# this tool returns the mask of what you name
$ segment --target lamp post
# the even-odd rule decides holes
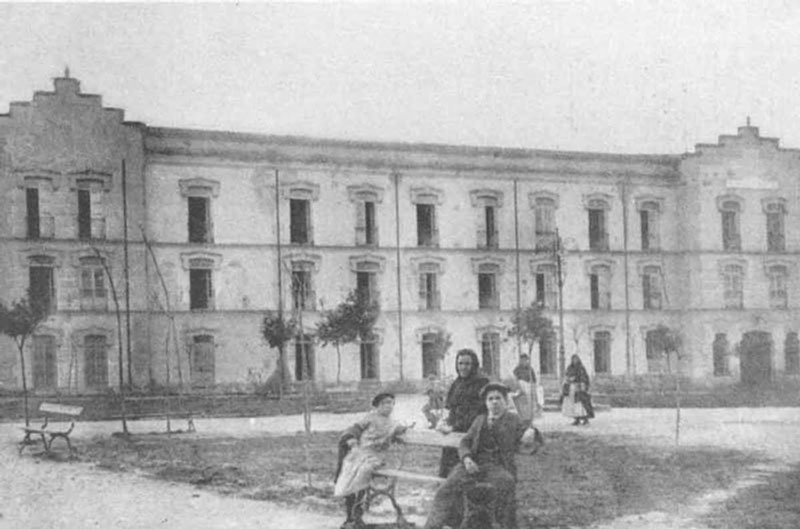
[[[559,376],[563,378],[565,371],[565,352],[564,329],[564,319],[563,296],[564,276],[562,264],[563,250],[561,239],[557,228],[555,234],[555,239],[553,247],[553,252],[556,262],[557,282],[559,297],[558,301],[559,321],[559,354],[558,358],[559,364]]]

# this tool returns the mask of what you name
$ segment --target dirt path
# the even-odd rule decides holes
[[[242,528],[279,529],[300,528],[337,529],[342,519],[302,510],[291,510],[266,502],[224,497],[188,485],[163,482],[130,473],[117,475],[80,462],[65,464],[17,454],[15,445],[21,437],[16,425],[0,423],[0,528],[150,528],[154,527],[187,528]],[[759,480],[759,475],[800,461],[800,410],[769,408],[761,409],[684,410],[681,445],[700,445],[761,450],[774,461],[766,469],[752,469],[752,476],[738,484],[737,488],[749,486]],[[568,430],[594,436],[629,435],[630,442],[656,449],[674,444],[674,411],[621,409],[602,414],[587,428],[572,428],[558,414],[547,414],[539,426],[545,431]],[[617,519],[596,527],[604,529],[654,528],[659,529],[700,529],[704,527],[698,520],[716,504],[736,492],[731,491],[713,491],[674,513],[657,512]],[[291,416],[253,419],[201,419],[197,421],[200,436],[233,435],[241,436],[301,432],[302,417]],[[317,430],[339,430],[360,415],[319,414],[314,417],[313,428]],[[81,423],[76,429],[76,442],[94,435],[107,435],[120,429],[118,423]],[[420,398],[400,398],[396,413],[399,419],[424,424],[419,414]],[[161,430],[164,424],[133,422],[130,429],[133,433]]]

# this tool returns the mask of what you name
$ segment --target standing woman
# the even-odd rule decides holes
[[[534,417],[541,415],[541,405],[538,401],[537,394],[537,382],[534,370],[530,363],[530,359],[528,355],[524,353],[520,355],[518,365],[514,368],[513,373],[515,381],[515,390],[513,394],[513,401],[518,414],[522,419],[532,423]]]
[[[570,364],[566,369],[564,386],[562,392],[563,397],[562,412],[565,416],[574,418],[573,425],[588,424],[589,419],[594,417],[594,413],[589,392],[590,383],[588,374],[578,355],[572,355]]]
[[[479,374],[479,361],[476,353],[470,349],[460,349],[456,356],[456,369],[458,376],[449,389],[446,397],[444,406],[447,411],[447,416],[437,424],[437,430],[443,433],[456,432],[465,433],[479,414],[486,413],[485,403],[480,394],[481,390],[490,381],[485,377]],[[443,447],[439,470],[439,477],[446,478],[453,467],[460,463],[458,449],[454,447]]]

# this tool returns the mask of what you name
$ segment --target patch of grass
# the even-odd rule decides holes
[[[766,476],[764,482],[743,489],[723,504],[711,511],[704,521],[712,529],[794,529],[800,526],[800,465],[796,465],[788,471],[778,472]]]
[[[659,510],[670,512],[702,493],[731,486],[757,459],[750,454],[728,450],[682,448],[679,452],[631,445],[631,439],[602,439],[560,432],[548,435],[545,447],[535,456],[518,456],[519,480],[517,489],[520,527],[581,527],[620,516]],[[254,499],[275,501],[292,507],[331,513],[341,512],[341,500],[332,497],[332,481],[336,460],[337,433],[314,433],[308,441],[312,467],[307,470],[303,447],[305,435],[247,438],[200,438],[192,436],[140,435],[123,438],[97,438],[82,448],[82,458],[96,463],[99,467],[117,471],[140,469],[154,478],[190,483],[215,490],[222,494],[233,494]],[[428,513],[434,490],[416,484],[400,483],[398,499],[408,513]],[[389,457],[404,459],[404,468],[430,474],[438,467],[439,449],[417,447],[403,455],[401,447]],[[391,512],[388,505],[377,505],[377,512]],[[311,485],[306,479],[306,470],[311,472]]]

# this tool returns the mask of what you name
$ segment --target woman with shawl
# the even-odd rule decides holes
[[[594,413],[589,392],[589,377],[578,355],[572,355],[570,365],[566,368],[565,379],[562,392],[563,399],[562,406],[562,411],[563,415],[574,419],[573,425],[588,424],[589,419],[594,417]]]
[[[465,433],[478,415],[486,412],[485,404],[480,394],[481,389],[490,381],[479,373],[479,363],[477,354],[472,349],[460,349],[456,356],[456,369],[458,376],[449,389],[446,397],[444,406],[447,411],[447,415],[445,419],[438,422],[437,430],[443,433],[456,432]],[[460,460],[457,448],[451,447],[443,447],[439,470],[439,477],[446,478],[453,467],[459,464]]]

